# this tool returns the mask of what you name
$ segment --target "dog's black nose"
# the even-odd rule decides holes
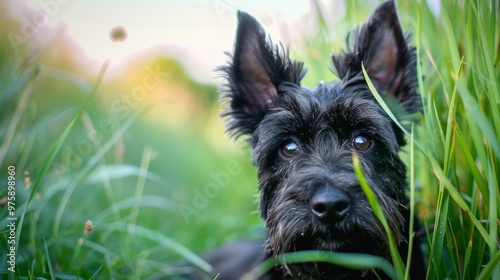
[[[346,193],[342,190],[338,189],[334,187],[325,187],[317,192],[313,197],[310,204],[313,212],[317,217],[324,221],[339,221],[343,219],[348,212],[350,203],[350,199]]]

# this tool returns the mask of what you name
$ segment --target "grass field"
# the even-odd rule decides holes
[[[0,279],[144,279],[162,273],[177,274],[169,265],[181,260],[188,261],[203,270],[208,266],[195,254],[240,238],[263,238],[264,232],[257,211],[257,184],[255,171],[249,162],[249,149],[243,144],[227,140],[219,113],[216,85],[194,82],[175,59],[156,57],[136,61],[118,77],[106,77],[106,63],[99,73],[83,74],[71,63],[61,64],[46,45],[46,51],[28,57],[26,52],[14,52],[7,39],[0,42],[0,200]],[[500,65],[500,1],[443,1],[440,16],[435,16],[424,1],[397,1],[403,28],[411,30],[418,55],[419,87],[424,106],[424,113],[414,130],[408,129],[408,145],[402,153],[408,167],[409,191],[415,212],[427,231],[422,247],[427,256],[427,279],[500,279]],[[294,56],[305,61],[310,70],[303,83],[311,87],[317,80],[331,80],[333,75],[326,70],[328,54],[342,48],[347,30],[363,22],[373,7],[360,0],[348,1],[346,17],[335,22],[318,12],[318,29],[305,37],[302,44],[291,48]],[[151,80],[151,69],[162,69],[170,74],[162,76],[154,86],[139,94],[145,79]],[[15,273],[9,272],[10,245],[15,245]],[[14,195],[11,182],[15,182],[15,207],[9,209],[6,199]],[[404,267],[393,263],[389,268],[400,278]],[[9,217],[17,217],[15,230],[11,230]],[[0,36],[5,39],[7,30],[0,29]]]

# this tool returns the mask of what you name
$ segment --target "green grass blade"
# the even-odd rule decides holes
[[[276,266],[277,263],[282,265],[295,263],[316,262],[322,262],[335,264],[346,268],[360,270],[374,268],[379,268],[392,279],[398,279],[396,273],[390,263],[385,259],[376,256],[365,254],[344,253],[320,251],[302,251],[298,252],[288,253],[275,257],[277,258],[272,257],[263,262],[249,273],[243,276],[242,279],[247,280],[258,279],[271,269]]]
[[[372,94],[380,105],[388,115],[396,124],[406,135],[409,135],[409,133],[399,121],[392,111],[378,92],[374,85],[373,84],[365,68],[363,63],[362,65],[362,69],[364,77]]]
[[[134,235],[144,237],[159,243],[161,245],[176,252],[182,256],[187,261],[206,272],[210,272],[212,270],[212,266],[200,257],[189,250],[185,247],[171,239],[160,233],[147,228],[143,227],[139,225],[135,225]],[[118,226],[114,229],[121,231],[128,232],[128,229],[120,226]]]
[[[0,147],[0,166],[3,166],[7,153],[15,134],[17,128],[25,111],[29,101],[38,83],[40,71],[38,68],[32,72],[33,73],[28,81],[33,80],[31,83],[27,82],[27,84],[23,91],[23,92],[12,117],[9,124],[3,140]]]
[[[353,161],[354,169],[361,187],[366,196],[373,211],[376,216],[379,220],[383,226],[386,232],[389,243],[390,250],[392,259],[398,278],[399,279],[403,279],[405,274],[405,266],[398,251],[398,247],[395,242],[390,228],[383,211],[379,203],[378,202],[377,198],[364,178],[360,164],[359,159],[356,153],[353,153]]]
[[[114,206],[110,206],[104,210],[100,211],[99,215],[96,216],[91,220],[96,223],[101,223],[105,221],[113,215],[116,210],[120,211],[130,209],[134,207],[140,207],[140,209],[149,208],[155,208],[159,211],[169,212],[174,210],[176,205],[173,201],[158,196],[148,195],[140,196],[140,200],[134,197],[128,198],[121,201],[116,202]]]
[[[144,149],[140,167],[141,172],[137,178],[136,188],[135,192],[134,197],[136,201],[131,209],[131,218],[129,221],[128,227],[131,235],[133,235],[134,229],[137,223],[137,218],[139,214],[140,208],[140,202],[142,198],[148,173],[149,165],[151,161],[152,153],[153,153],[152,149],[148,144]]]
[[[465,142],[464,137],[459,127],[456,127],[456,135],[458,142],[460,145],[466,161],[470,170],[481,193],[484,198],[485,203],[489,203],[489,199],[490,195],[487,189],[486,185],[480,172],[472,156],[472,154],[468,146]]]
[[[416,43],[415,45],[416,49],[416,61],[417,73],[418,85],[422,104],[425,104],[424,97],[425,89],[425,85],[423,80],[421,59],[422,49],[421,51],[422,45],[421,41],[422,27],[422,14],[420,2],[416,4],[417,8],[417,16],[416,37],[415,35]]]
[[[101,265],[89,279],[89,280],[93,279],[97,279],[96,278],[98,274],[102,269],[104,265]]]
[[[497,251],[495,255],[491,258],[490,262],[484,267],[477,279],[478,280],[499,279],[497,278],[493,278],[492,274],[496,271],[498,275],[498,268],[500,264],[500,251]]]
[[[47,263],[49,269],[49,273],[51,277],[52,280],[55,280],[56,278],[54,274],[54,269],[53,271],[52,263],[49,252],[46,240],[43,237],[45,250],[46,255]]]
[[[92,171],[87,178],[87,182],[90,184],[95,184],[100,183],[104,175],[110,180],[114,180],[137,176],[143,172],[140,167],[128,164],[107,164],[104,166],[100,166]],[[147,173],[149,181],[155,182],[167,188],[171,189],[173,188],[172,183],[166,180],[161,176],[148,169]]]
[[[459,81],[458,86],[458,91],[462,99],[467,112],[470,118],[474,119],[477,125],[481,131],[483,135],[488,141],[488,143],[491,147],[497,159],[500,160],[500,143],[496,136],[495,129],[491,126],[490,121],[480,110],[480,106],[476,101],[471,95],[469,90],[463,83],[462,81]]]
[[[123,125],[115,132],[112,136],[86,163],[83,168],[76,173],[71,179],[69,183],[64,190],[64,194],[58,206],[54,217],[53,232],[53,238],[56,240],[58,236],[59,232],[60,225],[67,205],[73,192],[78,185],[89,173],[99,162],[104,156],[105,153],[110,150],[113,146],[123,135],[133,123],[135,121],[136,117],[132,115],[124,121]],[[113,202],[112,206],[113,208],[116,206]]]
[[[446,38],[443,42],[447,42],[448,48],[448,54],[451,58],[452,66],[453,64],[453,69],[458,69],[459,67],[460,55],[457,48],[456,42],[457,42],[454,30],[453,25],[450,19],[450,13],[454,13],[448,9],[442,11],[441,15],[442,19],[443,27],[445,34]]]
[[[21,236],[24,219],[31,201],[37,192],[40,185],[42,181],[59,151],[75,125],[80,118],[86,108],[97,92],[98,88],[101,83],[108,66],[110,60],[107,60],[101,68],[96,81],[89,95],[80,109],[77,114],[66,128],[61,135],[56,141],[50,150],[37,176],[30,193],[28,200],[27,200],[25,209],[21,215],[16,231],[16,244],[19,244],[19,240]],[[16,246],[16,254],[18,248]]]
[[[465,201],[462,197],[460,193],[452,184],[441,169],[436,161],[432,160],[432,164],[434,172],[436,176],[446,189],[455,202],[469,217],[485,240],[490,240],[490,237],[488,233],[484,228],[479,220],[474,216],[469,207]]]
[[[467,275],[468,271],[470,267],[472,253],[473,249],[472,242],[469,242],[467,247],[465,251],[464,258],[464,262],[463,275]]]
[[[500,240],[498,228],[498,224],[500,221],[500,210],[498,210],[498,204],[500,196],[498,187],[499,183],[497,179],[497,175],[494,170],[498,170],[494,167],[490,166],[489,169],[489,179],[488,177],[489,185],[490,198],[489,203],[490,209],[488,217],[489,225],[489,229],[490,239],[486,239],[489,249],[491,257],[492,256],[499,251]],[[496,267],[494,271],[495,278],[500,278],[500,267]],[[490,159],[491,164],[495,164],[494,157],[490,151]]]
[[[445,193],[441,184],[438,194],[437,204],[436,211],[436,220],[434,226],[434,230],[432,236],[430,247],[429,263],[427,275],[427,279],[435,279],[439,273],[438,273],[440,266],[442,263],[444,243],[445,236],[446,222],[446,217],[448,217],[449,203],[449,194]]]
[[[405,275],[404,279],[409,279],[409,275],[410,271],[412,257],[413,253],[414,233],[415,206],[415,161],[414,154],[414,128],[413,124],[411,128],[410,147],[410,205],[410,210],[409,231],[408,250],[406,268]]]
[[[445,173],[448,173],[450,163],[452,159],[452,154],[454,146],[455,130],[456,123],[457,97],[457,86],[455,83],[455,87],[452,93],[451,99],[449,104],[446,129],[445,138],[444,153],[445,151],[444,158],[444,165],[443,169]],[[457,80],[460,75],[464,60],[463,56],[456,71],[457,75]]]

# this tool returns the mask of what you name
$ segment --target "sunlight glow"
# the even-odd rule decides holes
[[[224,51],[229,51],[233,43],[236,26],[235,12],[239,9],[248,11],[260,19],[270,33],[279,33],[279,28],[272,19],[278,17],[279,21],[300,23],[300,19],[310,11],[310,4],[306,1],[289,2],[284,0],[276,1],[219,0],[209,1],[188,0],[184,1],[167,1],[155,0],[135,1],[61,0],[26,0],[27,4],[39,13],[39,21],[43,20],[43,24],[53,27],[61,27],[68,32],[70,37],[84,50],[84,55],[101,63],[108,58],[119,63],[134,55],[148,51],[160,51],[177,57],[187,64],[188,71],[198,79],[210,81],[213,77],[212,70],[226,61]],[[126,41],[114,43],[109,36],[110,30],[116,26],[124,26],[128,35]]]

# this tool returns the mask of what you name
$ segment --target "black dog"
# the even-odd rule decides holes
[[[382,225],[374,214],[354,172],[353,153],[357,154],[365,177],[379,201],[404,262],[408,249],[409,211],[405,195],[406,183],[406,168],[397,154],[404,143],[404,135],[376,101],[368,87],[362,72],[362,63],[376,88],[386,99],[398,104],[397,110],[414,113],[420,110],[420,98],[416,91],[417,79],[415,49],[408,45],[409,37],[402,32],[393,1],[381,4],[365,24],[348,36],[348,50],[340,54],[332,55],[333,68],[340,81],[332,83],[319,83],[314,89],[304,88],[300,84],[305,72],[303,64],[292,60],[282,46],[272,44],[260,24],[250,15],[239,11],[235,49],[229,64],[220,68],[226,81],[222,98],[230,103],[224,115],[228,120],[228,129],[234,136],[247,135],[253,151],[253,161],[258,170],[261,194],[260,209],[268,234],[262,251],[253,243],[223,248],[209,258],[215,261],[215,274],[221,272],[219,279],[234,279],[268,256],[304,250],[320,250],[338,252],[356,252],[376,255],[390,259],[388,238]],[[324,263],[304,263],[279,267],[269,273],[266,278],[327,279],[351,279],[376,277],[372,270],[362,271],[350,270]],[[424,279],[425,271],[417,239],[413,251],[411,275],[412,279]],[[385,277],[379,270],[378,276]]]

